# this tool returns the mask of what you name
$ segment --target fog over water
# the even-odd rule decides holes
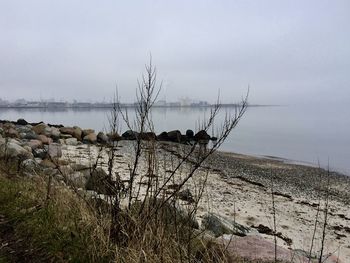
[[[318,159],[322,166],[326,167],[329,159],[331,168],[350,175],[350,153],[349,149],[350,141],[350,120],[347,113],[347,106],[341,106],[335,107],[288,106],[272,107],[249,107],[245,115],[237,127],[230,135],[220,150],[249,154],[275,156],[317,165]],[[108,129],[108,117],[109,111],[105,109],[81,110],[45,111],[36,109],[28,110],[0,109],[0,119],[16,120],[21,117],[30,122],[36,122],[43,121],[47,123],[70,125],[77,125],[83,128],[93,128],[97,131]],[[151,113],[157,133],[178,129],[183,133],[188,129],[198,130],[198,121],[203,119],[209,115],[209,109],[205,108],[154,108]],[[225,109],[223,109],[218,116],[215,126],[219,126],[225,115]],[[130,117],[134,116],[134,110],[128,109]],[[121,123],[121,131],[128,129]]]
[[[350,47],[350,0],[285,0],[248,1],[244,0],[217,0],[189,1],[151,0],[147,1],[37,0],[32,1],[0,0],[0,99],[11,100],[22,98],[29,100],[84,101],[90,102],[111,100],[116,84],[121,102],[134,102],[137,83],[151,54],[158,73],[158,81],[163,83],[159,98],[170,102],[186,97],[195,100],[215,101],[219,90],[223,103],[237,102],[250,86],[249,104],[285,105],[281,107],[269,107],[249,108],[245,117],[223,146],[223,150],[262,155],[272,155],[316,163],[318,158],[324,166],[329,156],[331,166],[342,171],[350,171],[350,120]],[[0,119],[14,120],[22,117],[30,121],[41,121],[101,129],[106,125],[106,110],[76,111],[6,110],[0,109]],[[194,109],[153,109],[153,116],[157,131],[176,129],[184,131],[188,128],[196,129],[195,123],[206,110]]]
[[[163,91],[160,98],[165,98],[169,101],[188,96],[193,99],[214,101],[219,88],[224,102],[231,102],[240,98],[250,84],[251,89],[250,102],[261,104],[301,104],[350,103],[350,50],[348,46],[350,42],[350,0],[288,0],[284,1],[276,0],[257,1],[235,0],[172,1],[167,0],[132,1],[52,0],[21,1],[17,0],[0,0],[0,30],[1,34],[0,49],[0,97],[8,99],[24,98],[37,100],[50,98],[82,101],[109,100],[117,83],[122,101],[134,101],[136,85],[151,52],[158,69],[159,80],[163,80]]]

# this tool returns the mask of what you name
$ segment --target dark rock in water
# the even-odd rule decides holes
[[[240,236],[245,236],[252,230],[248,227],[246,227],[235,222],[224,218],[216,214],[212,213],[209,213],[203,218],[202,223],[205,229],[210,231],[213,232],[216,237],[223,236],[221,235],[228,234],[232,234]]]
[[[170,140],[167,131],[166,133],[165,131],[161,133],[157,136],[157,140],[160,141],[168,141]]]
[[[168,132],[169,141],[180,143],[181,141],[181,132],[179,130],[176,130]]]
[[[107,134],[106,136],[103,132],[99,132],[97,135],[97,142],[104,144],[105,144],[109,141],[108,140]]]
[[[193,130],[189,129],[186,131],[186,136],[190,139],[194,137],[194,133]]]
[[[217,141],[218,138],[216,137],[211,137],[210,140],[215,141]]]
[[[18,125],[27,125],[28,123],[26,120],[22,119],[18,119],[17,122]]]
[[[152,141],[156,140],[156,136],[154,132],[145,132],[141,134],[140,133],[140,138],[143,140]]]
[[[131,140],[136,140],[136,139],[139,135],[139,133],[131,130],[128,130],[122,134],[122,136],[124,139]]]
[[[102,168],[98,167],[94,170],[93,170],[86,183],[86,190],[91,190],[101,194],[109,195],[113,193],[111,187],[113,184],[110,180],[107,174]]]
[[[194,138],[196,139],[194,140],[201,141],[209,141],[211,137],[210,137],[205,130],[203,130],[199,131],[199,132],[195,134]]]

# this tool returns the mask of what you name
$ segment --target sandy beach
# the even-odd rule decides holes
[[[277,241],[278,246],[291,250],[309,252],[314,230],[318,204],[320,203],[320,209],[317,227],[315,233],[313,253],[317,252],[320,248],[324,215],[323,210],[325,202],[324,196],[328,178],[329,178],[330,191],[328,222],[325,241],[325,255],[332,254],[337,256],[344,262],[350,262],[350,177],[332,172],[328,174],[325,170],[313,167],[288,163],[272,158],[261,158],[226,152],[215,152],[185,185],[195,195],[199,183],[207,178],[207,182],[203,196],[200,202],[197,217],[199,223],[208,212],[214,213],[250,228],[252,235],[256,235],[273,242],[273,236],[261,233],[255,230],[260,224],[273,230],[272,203],[272,188],[274,193],[276,216],[276,231],[282,233]],[[157,144],[157,150],[158,161],[156,167],[160,180],[165,180],[168,173],[180,159],[181,153],[186,151],[186,147],[178,144],[166,143],[168,144]],[[96,162],[96,157],[100,150],[97,146],[83,145],[73,146],[63,145],[63,158],[70,162],[87,165]],[[129,175],[129,166],[132,160],[133,152],[133,143],[129,141],[120,141],[118,147],[117,157],[115,161],[114,170],[123,179],[127,179]],[[147,153],[141,159],[139,171],[141,175],[137,180],[141,187],[141,192],[147,178],[143,178],[142,171],[147,162]],[[191,163],[187,163],[179,170],[176,177],[179,181],[191,168]],[[98,164],[107,171],[106,153],[102,151],[102,157]]]

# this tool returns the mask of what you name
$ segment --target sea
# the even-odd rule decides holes
[[[350,176],[350,124],[349,111],[346,105],[329,106],[325,105],[315,106],[305,105],[301,106],[295,105],[286,106],[250,106],[238,124],[228,137],[219,150],[223,151],[232,152],[268,158],[278,158],[287,162],[318,166],[339,172]],[[61,124],[67,126],[78,126],[84,128],[91,128],[97,131],[109,131],[109,123],[110,109],[101,108],[85,109],[38,109],[0,108],[0,120],[16,120],[22,117],[29,122],[43,122],[53,124]],[[155,131],[159,133],[163,131],[179,130],[184,134],[187,129],[198,130],[210,115],[210,108],[204,107],[193,107],[165,108],[152,108],[151,115]],[[215,135],[219,130],[226,116],[232,116],[235,111],[234,107],[224,107],[218,114],[213,128],[209,130],[210,135]],[[128,107],[127,112],[131,124],[135,118],[135,109]],[[119,128],[122,133],[127,127],[124,122],[122,116],[119,116]]]

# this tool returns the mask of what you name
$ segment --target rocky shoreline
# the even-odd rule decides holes
[[[273,239],[271,233],[271,186],[272,182],[276,202],[280,233],[279,240],[280,253],[288,257],[291,251],[307,250],[312,232],[316,210],[319,204],[319,198],[327,189],[326,180],[330,180],[331,207],[329,224],[327,230],[328,235],[327,244],[329,253],[338,255],[345,262],[350,259],[350,208],[350,177],[313,167],[285,163],[279,160],[260,158],[232,153],[216,152],[204,164],[209,172],[206,196],[200,203],[197,219],[202,226],[211,222],[216,218],[230,230],[216,235],[221,237],[234,232],[241,227],[245,237],[238,237],[243,233],[236,235],[234,243],[254,242],[268,246]],[[105,176],[107,171],[106,152],[99,153],[101,147],[113,143],[118,142],[115,171],[123,178],[127,178],[129,170],[128,165],[133,157],[133,141],[139,136],[144,140],[155,140],[166,146],[166,152],[160,148],[159,153],[169,161],[182,156],[174,154],[180,148],[197,141],[205,143],[216,139],[201,131],[196,134],[189,130],[184,135],[179,131],[163,132],[157,136],[153,133],[140,134],[132,131],[127,131],[121,135],[115,133],[105,134],[101,132],[96,134],[94,130],[41,123],[29,123],[21,119],[15,122],[0,121],[0,158],[16,158],[25,175],[30,176],[35,170],[40,169],[62,181],[63,172],[75,186],[99,194],[106,194],[107,189],[96,185],[93,178]],[[183,194],[184,202],[190,199],[195,182],[189,182],[188,189]],[[100,153],[102,157],[98,168],[91,174],[91,167]],[[245,255],[249,246],[241,247],[236,243],[239,254]],[[234,223],[229,219],[235,218]],[[60,171],[56,170],[59,164]]]

